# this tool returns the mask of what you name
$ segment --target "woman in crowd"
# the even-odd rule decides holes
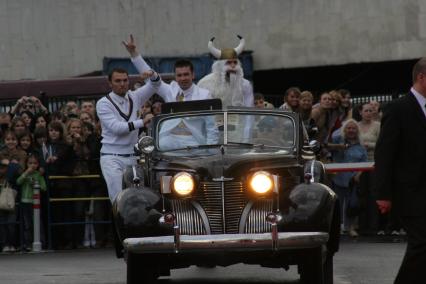
[[[313,97],[312,93],[308,91],[303,91],[300,96],[299,101],[299,112],[304,125],[307,131],[307,133],[309,137],[309,139],[314,139],[314,138],[318,131],[318,128],[316,127],[314,119],[312,117],[311,112],[312,114]]]
[[[13,120],[12,118],[10,130],[14,132],[18,137],[27,131],[29,131],[28,127],[26,125],[25,120],[20,117],[15,117]]]
[[[338,92],[334,90],[330,92],[331,100],[331,115],[329,124],[330,130],[328,139],[329,141],[331,140],[331,136],[333,132],[341,128],[343,120],[344,120],[344,112],[342,108],[342,97],[339,92]]]
[[[364,230],[369,232],[378,230],[378,226],[384,230],[383,226],[386,226],[386,218],[381,218],[375,201],[377,197],[373,190],[374,174],[373,172],[365,172],[361,174],[360,191],[360,199],[362,207],[360,214],[360,227]],[[374,160],[374,151],[380,130],[380,123],[374,120],[373,119],[373,109],[370,103],[365,103],[360,107],[359,112],[362,120],[358,123],[360,131],[360,136],[367,151],[367,160],[373,162]]]
[[[279,109],[286,110],[294,112],[297,112],[299,105],[299,99],[301,92],[299,88],[295,87],[290,87],[290,88],[286,90],[284,97],[284,104],[279,107]]]
[[[74,118],[69,118],[66,127],[67,134],[66,139],[67,144],[72,147],[74,154],[75,164],[71,175],[86,175],[90,174],[89,167],[89,162],[91,154],[87,142],[87,136],[85,132],[80,119]],[[72,192],[68,192],[68,197],[82,198],[80,197],[90,196],[91,186],[90,180],[75,180],[72,182],[73,188]],[[84,221],[85,211],[88,206],[87,202],[74,202],[72,205],[72,213],[69,217],[73,220]],[[83,226],[78,225],[74,228],[73,232],[72,245],[77,246],[82,243],[83,233]]]
[[[382,116],[381,107],[379,102],[375,100],[371,100],[370,103],[370,104],[372,108],[372,112],[373,120],[379,121],[380,123]]]
[[[353,109],[352,111],[351,95],[349,91],[345,89],[341,89],[337,91],[340,93],[342,99],[341,102],[342,114],[341,121],[344,121],[353,117],[352,115]]]
[[[90,175],[93,174],[102,176],[99,162],[101,145],[101,136],[96,131],[94,125],[83,121],[82,125],[83,131],[86,135],[86,145],[88,146],[90,154],[88,163]],[[86,233],[87,231],[85,227],[85,241],[83,242],[83,246],[88,247],[89,245],[93,247],[96,243],[103,247],[107,242],[109,226],[105,224],[94,224],[94,234],[92,233],[92,237],[97,237],[97,241],[93,242],[93,238],[91,242],[87,242]],[[92,213],[90,216],[93,221],[101,221],[109,219],[108,211],[110,213],[109,202],[91,202],[91,206],[88,207],[93,210],[88,210]],[[84,194],[87,196],[102,197],[107,195],[107,190],[105,182],[103,179],[90,179],[88,187],[90,189]],[[88,228],[92,231],[92,229]]]
[[[152,104],[150,100],[149,100],[145,102],[145,104],[141,107],[140,112],[140,118],[143,119],[144,127],[143,126],[140,130],[140,133],[147,133],[147,128],[150,124],[153,117],[154,116],[152,112]]]
[[[374,120],[373,119],[373,109],[370,103],[366,103],[361,106],[360,109],[361,121],[358,123],[360,131],[360,136],[363,142],[363,146],[366,148],[368,156],[368,161],[374,161],[374,151],[377,139],[379,135],[380,129],[380,123]]]
[[[47,176],[56,175],[71,175],[74,169],[75,160],[73,150],[65,141],[65,132],[63,124],[58,121],[51,121],[48,126],[48,141],[46,147],[47,154],[46,163]],[[73,185],[68,180],[51,180],[49,189],[50,193],[50,197],[61,198],[69,197],[69,194],[73,192]],[[69,226],[62,226],[57,228],[56,229],[56,238],[54,238],[54,246],[69,249],[73,248],[72,238],[73,234],[73,229]],[[73,215],[73,209],[69,202],[64,202],[62,203],[52,204],[52,216],[53,222],[62,222],[69,221],[69,215]]]
[[[72,175],[81,175],[89,173],[88,165],[88,161],[90,156],[90,152],[88,147],[86,143],[86,135],[83,131],[82,123],[80,119],[74,118],[70,118],[67,122],[66,129],[67,133],[66,140],[67,144],[71,146],[74,152],[76,160],[73,170]]]
[[[2,248],[2,252],[16,252],[16,228],[16,207],[13,211],[5,210],[0,210],[0,245]],[[11,178],[9,172],[10,166],[9,160],[0,155],[0,190],[7,186],[8,187],[12,187]]]
[[[328,143],[328,139],[330,131],[330,127],[329,127],[331,116],[331,95],[327,92],[321,93],[319,104],[315,105],[312,110],[311,115],[314,120],[317,127],[318,127],[318,131],[316,135],[316,140],[322,145],[322,149],[319,157],[323,160],[329,159],[329,153],[326,147]]]
[[[349,235],[353,237],[358,236],[355,226],[357,217],[355,212],[357,204],[357,187],[359,182],[360,174],[359,172],[343,172],[336,174],[333,178],[333,189],[339,197],[341,211],[342,229],[343,232],[349,231]],[[332,143],[336,146],[331,150],[333,161],[337,163],[362,162],[367,161],[367,154],[365,149],[362,145],[358,124],[354,119],[350,119],[345,121],[338,136],[333,137]]]
[[[94,125],[94,118],[92,113],[84,111],[81,111],[79,116],[79,120],[80,118],[81,122],[85,122],[90,123]]]

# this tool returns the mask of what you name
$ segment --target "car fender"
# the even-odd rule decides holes
[[[158,221],[162,217],[161,208],[162,204],[161,199],[161,195],[156,191],[148,187],[139,186],[127,188],[120,192],[113,204],[113,212],[115,225],[120,239],[123,240],[129,237],[138,237],[147,236],[164,235],[166,231],[171,233],[171,229]]]

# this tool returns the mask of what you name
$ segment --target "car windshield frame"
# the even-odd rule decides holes
[[[299,138],[299,122],[298,117],[296,114],[286,111],[274,109],[262,109],[245,108],[241,109],[214,110],[202,111],[196,111],[181,113],[162,114],[154,118],[151,133],[155,142],[155,152],[164,153],[178,151],[188,151],[196,149],[209,149],[222,146],[231,147],[239,146],[243,148],[248,148],[276,149],[286,149],[290,153],[296,152],[298,148]],[[217,115],[223,115],[223,134],[224,132],[223,143],[207,144],[203,144],[172,149],[162,149],[159,144],[159,138],[160,126],[164,121],[179,118],[214,116]],[[248,143],[233,141],[229,141],[228,136],[228,125],[229,127],[228,119],[230,115],[238,115],[242,116],[247,115],[258,116],[280,116],[289,119],[293,128],[294,135],[293,136],[293,142],[291,146],[277,146],[261,144]]]

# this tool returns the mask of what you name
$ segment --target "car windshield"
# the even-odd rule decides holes
[[[294,147],[295,143],[295,124],[292,118],[281,113],[272,114],[270,113],[233,113],[229,112],[227,113],[178,115],[162,119],[157,126],[157,147],[159,151],[168,151],[183,150],[187,151],[195,149],[209,149],[225,145],[226,147],[244,149],[248,151],[253,148],[263,152],[268,151],[275,151]]]

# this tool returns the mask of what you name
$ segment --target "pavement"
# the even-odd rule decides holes
[[[78,250],[59,251],[38,253],[26,253],[0,254],[0,284],[42,283],[81,284],[85,283],[120,284],[125,283],[125,262],[121,259],[116,259],[112,249],[84,249]],[[343,237],[340,250],[334,258],[334,284],[391,284],[397,272],[405,250],[406,244],[402,238],[380,238],[371,236],[356,238]],[[183,269],[173,270],[170,278],[160,279],[159,283],[179,283],[202,284],[231,283],[299,283],[298,279],[297,268],[292,266],[288,272],[283,269],[264,268],[259,266],[238,264],[228,267],[207,268],[191,267]]]

